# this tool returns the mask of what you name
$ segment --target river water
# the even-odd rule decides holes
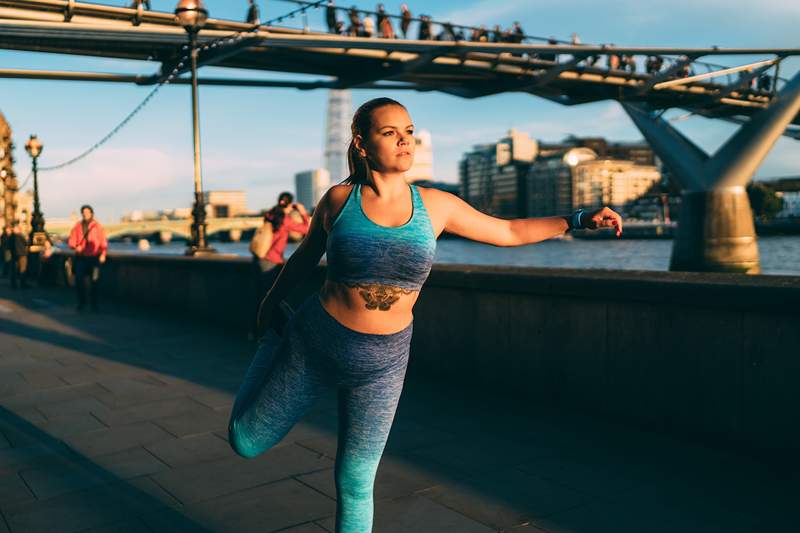
[[[504,248],[458,239],[440,239],[437,244],[436,263],[449,264],[528,266],[566,268],[588,268],[668,271],[672,240],[639,240],[631,239],[613,240],[576,239],[568,240],[551,240],[528,246]],[[758,238],[762,273],[776,275],[800,275],[800,236],[766,236]],[[248,242],[228,243],[215,242],[211,244],[220,252],[249,257]],[[152,245],[149,251],[139,253],[181,255],[186,248],[182,241],[163,245]],[[111,251],[139,252],[136,243],[111,243]],[[296,244],[290,243],[286,251],[286,258],[295,250]]]

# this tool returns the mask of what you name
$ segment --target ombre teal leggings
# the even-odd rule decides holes
[[[368,334],[355,331],[341,324],[322,307],[317,295],[306,300],[289,321],[281,338],[271,330],[259,340],[259,346],[237,395],[229,422],[229,443],[240,456],[253,458],[280,442],[314,401],[323,385],[336,385],[338,392],[338,446],[335,467],[337,495],[336,533],[367,533],[372,531],[373,513],[373,487],[377,470],[390,430],[401,393],[407,365],[413,324],[398,332],[390,334]]]

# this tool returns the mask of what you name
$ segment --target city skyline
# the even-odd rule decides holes
[[[602,15],[592,3],[572,1],[557,7],[529,7],[529,2],[511,1],[498,6],[488,2],[422,2],[409,4],[413,12],[466,24],[500,23],[505,27],[518,19],[529,34],[566,38],[576,30],[584,42],[676,46],[785,46],[792,42],[791,20],[800,13],[800,7],[770,2],[756,7],[744,2],[725,2],[725,30],[715,24],[721,3],[715,0],[698,5],[680,1],[646,9],[632,2],[619,2],[613,14]],[[323,166],[326,91],[302,92],[296,90],[216,88],[201,87],[204,183],[206,189],[247,189],[251,210],[273,203],[279,191],[292,188],[294,174],[301,169]],[[188,90],[184,87],[166,87],[121,133],[87,159],[63,170],[39,175],[44,216],[66,217],[84,202],[93,203],[101,219],[135,209],[157,209],[191,204],[191,146]],[[543,141],[559,141],[568,134],[632,141],[642,138],[618,104],[607,102],[569,108],[517,93],[470,100],[442,94],[394,92],[388,95],[406,104],[418,129],[430,130],[436,145],[434,180],[457,183],[459,158],[475,144],[495,141],[513,127]],[[111,129],[144,98],[150,88],[73,82],[5,80],[0,85],[2,108],[14,132],[16,172],[21,183],[27,177],[31,162],[22,148],[29,133],[37,133],[45,146],[41,162],[43,166],[59,163],[85,150]],[[9,67],[152,73],[156,64],[3,51],[0,55]],[[736,129],[732,125],[695,117],[676,124],[706,150],[714,150]],[[756,175],[763,178],[800,173],[800,158],[793,140],[781,139]],[[207,1],[212,17],[242,19],[247,3]],[[262,20],[291,9],[287,2],[270,2],[262,6]],[[353,107],[382,93],[374,91],[353,91]],[[791,76],[797,69],[797,60],[788,60],[782,67],[783,76]],[[152,1],[155,10],[172,11],[174,2]],[[321,14],[310,14],[311,29],[322,29]],[[770,31],[746,31],[765,27],[764,21],[770,20]],[[374,5],[358,1],[359,8],[374,9]],[[211,76],[218,70],[208,66],[202,70]],[[676,117],[684,113],[675,109],[668,115]],[[744,62],[748,58],[731,58],[732,63]],[[387,9],[396,11],[398,5],[387,3]],[[270,72],[271,79],[284,77]],[[118,6],[124,2],[101,2]]]

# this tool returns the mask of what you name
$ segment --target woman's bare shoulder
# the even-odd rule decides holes
[[[331,200],[345,200],[352,189],[354,185],[341,183],[332,186],[328,190],[327,194]]]
[[[324,206],[327,222],[335,219],[343,207],[354,185],[346,184],[338,184],[329,188],[320,204]]]
[[[431,187],[417,186],[417,188],[423,201],[427,207],[442,207],[449,206],[454,198],[458,198],[456,196],[448,192],[435,188]]]

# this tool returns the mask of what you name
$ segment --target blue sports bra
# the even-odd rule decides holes
[[[367,217],[362,208],[361,184],[355,184],[352,188],[346,202],[333,222],[327,238],[326,249],[328,268],[327,278],[335,282],[369,284],[376,283],[413,290],[419,290],[430,273],[436,249],[436,238],[426,209],[416,186],[410,183],[413,209],[411,218],[403,225],[394,227],[384,226],[375,223]]]

